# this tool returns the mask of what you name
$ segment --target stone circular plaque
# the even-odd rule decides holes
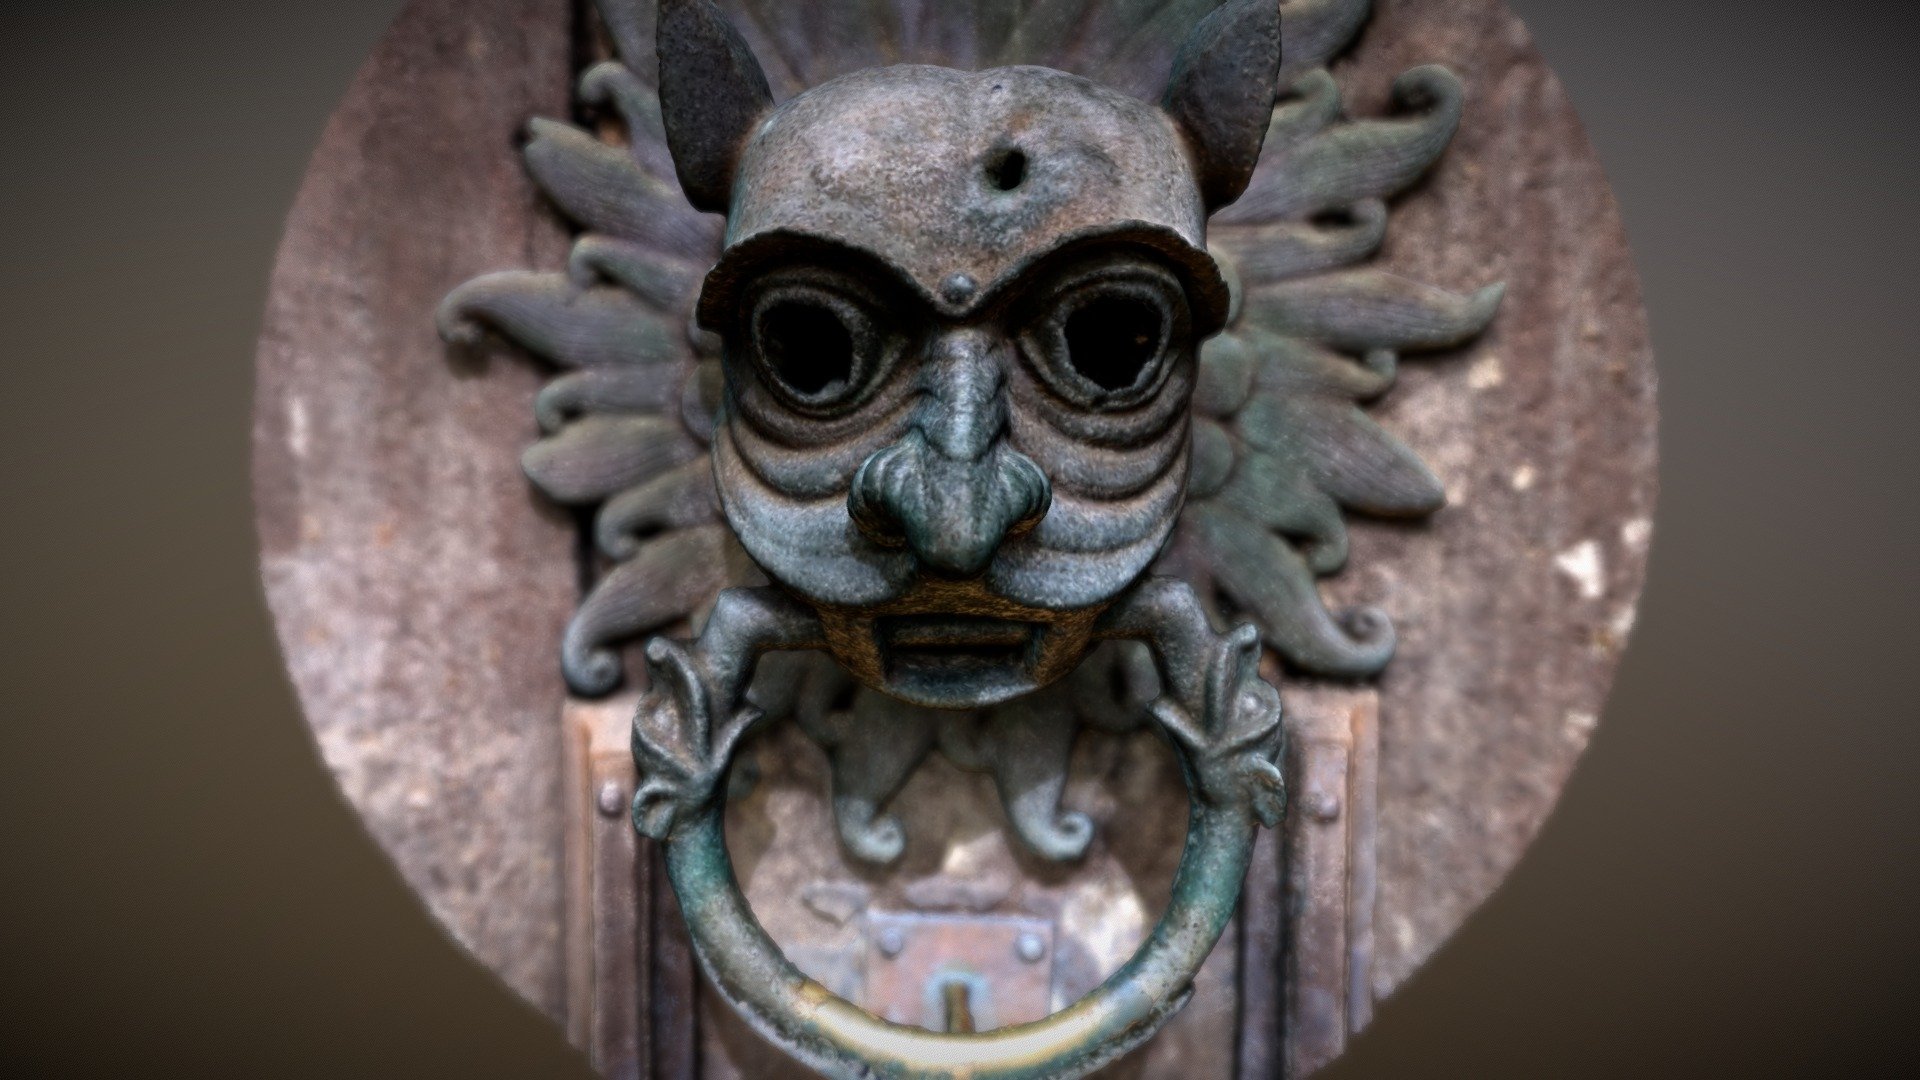
[[[1281,108],[1251,192],[1209,228],[1243,341],[1263,341],[1252,325],[1278,309],[1322,329],[1325,356],[1378,379],[1319,413],[1298,414],[1309,442],[1318,423],[1365,425],[1418,458],[1445,508],[1401,514],[1420,499],[1369,486],[1369,443],[1303,464],[1328,501],[1346,557],[1321,561],[1312,526],[1275,525],[1302,560],[1304,591],[1276,599],[1211,568],[1228,556],[1177,537],[1166,558],[1219,582],[1223,615],[1297,617],[1345,647],[1367,642],[1366,621],[1325,613],[1374,609],[1392,618],[1395,657],[1379,674],[1316,671],[1311,642],[1270,632],[1289,715],[1289,823],[1257,858],[1237,925],[1190,1005],[1155,1043],[1116,1067],[1125,1076],[1306,1075],[1336,1054],[1501,881],[1549,813],[1601,715],[1611,677],[1632,627],[1655,501],[1655,380],[1639,289],[1608,184],[1559,82],[1497,0],[1285,0]],[[623,690],[596,704],[568,685],[560,643],[583,635],[619,653],[640,630],[674,629],[701,604],[664,605],[650,626],[631,613],[677,591],[753,573],[717,529],[711,555],[672,581],[592,549],[595,501],[549,497],[563,480],[597,491],[594,461],[539,452],[566,432],[566,417],[535,415],[553,369],[498,343],[448,345],[439,309],[462,283],[497,270],[568,274],[571,245],[597,228],[519,153],[534,116],[573,122],[581,137],[628,149],[655,197],[680,198],[659,134],[645,130],[652,3],[610,0],[604,18],[571,0],[413,0],[366,65],[329,125],[292,213],[260,342],[253,464],[263,573],[287,664],[320,750],[348,798],[431,911],[482,962],[562,1025],[608,1075],[775,1075],[788,1066],[749,1031],[703,1004],[644,843],[624,822]],[[1005,1014],[1059,1007],[1124,960],[1161,907],[1176,859],[1185,799],[1171,757],[1149,737],[1096,731],[1058,751],[1073,754],[1059,805],[1092,823],[1094,840],[1072,859],[1040,858],[1010,836],[993,780],[954,753],[928,761],[887,805],[910,839],[891,866],[852,857],[826,797],[834,780],[824,753],[790,726],[758,738],[729,821],[743,889],[797,963],[845,995],[880,1001],[927,917],[956,949],[1008,935]],[[1168,78],[1173,49],[1215,2],[721,3],[765,67],[778,99],[842,73],[895,62],[1059,67],[1151,100]],[[633,226],[641,260],[703,268],[719,252],[720,218],[687,209]],[[671,414],[699,429],[703,333],[672,322],[671,347],[690,373]],[[572,251],[570,304],[606,263]],[[1217,423],[1240,455],[1222,469],[1246,468],[1245,422]],[[485,296],[470,305],[492,331],[512,314]],[[1211,498],[1230,472],[1194,482]]]

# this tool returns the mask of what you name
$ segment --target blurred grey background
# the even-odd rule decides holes
[[[1570,89],[1616,185],[1645,282],[1662,376],[1664,474],[1651,581],[1630,653],[1596,740],[1546,831],[1506,886],[1377,1021],[1331,1077],[1913,1076],[1920,902],[1920,630],[1920,300],[1920,131],[1913,74],[1920,16],[1911,4],[1857,0],[1511,0]],[[310,745],[277,660],[255,573],[247,480],[252,351],[278,230],[322,123],[400,0],[14,3],[0,11],[5,139],[0,144],[0,441],[0,818],[0,1071],[9,1076],[588,1077],[556,1032],[442,937],[341,803]]]

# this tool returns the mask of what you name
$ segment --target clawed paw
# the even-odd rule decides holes
[[[1259,676],[1260,641],[1255,627],[1243,626],[1219,640],[1212,652],[1197,702],[1183,702],[1165,696],[1150,706],[1154,716],[1186,751],[1195,768],[1203,797],[1220,804],[1246,804],[1267,827],[1274,827],[1284,818],[1285,782],[1277,763],[1283,747],[1282,709],[1278,692]]]
[[[710,804],[718,793],[739,739],[759,718],[758,710],[731,702],[720,703],[693,646],[658,637],[647,644],[646,657],[652,686],[640,703],[633,723],[632,748],[641,781],[633,803],[633,820],[638,831],[657,840],[665,839],[679,821]]]

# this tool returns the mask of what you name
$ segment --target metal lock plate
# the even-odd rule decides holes
[[[1052,1011],[1054,926],[1038,918],[910,913],[875,913],[868,916],[864,1008],[890,1021],[950,1032],[982,1031],[1042,1019]]]

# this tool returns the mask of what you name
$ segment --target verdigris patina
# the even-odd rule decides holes
[[[1386,196],[1412,183],[1442,151],[1460,115],[1459,86],[1441,69],[1414,69],[1395,87],[1406,117],[1348,124],[1322,64],[1364,15],[1365,3],[1261,1],[1225,3],[1193,29],[1157,105],[1045,67],[883,67],[842,77],[777,103],[751,49],[707,0],[659,4],[657,93],[618,62],[589,72],[584,89],[627,117],[627,150],[562,125],[539,124],[527,158],[557,203],[586,227],[567,277],[509,273],[475,280],[447,299],[442,326],[456,340],[489,326],[571,370],[540,396],[545,439],[526,458],[533,479],[560,501],[596,507],[596,540],[618,563],[580,609],[562,654],[575,690],[603,694],[621,677],[613,643],[709,609],[697,640],[649,644],[650,690],[635,721],[636,823],[667,844],[669,868],[701,957],[721,994],[800,1059],[837,1075],[1077,1076],[1137,1044],[1171,1013],[1232,912],[1255,827],[1281,815],[1279,698],[1258,674],[1261,639],[1300,670],[1353,677],[1379,671],[1394,647],[1384,615],[1326,612],[1312,582],[1345,563],[1343,510],[1418,516],[1442,501],[1432,474],[1357,407],[1390,386],[1399,352],[1461,343],[1492,317],[1498,287],[1465,298],[1358,268],[1383,240]],[[719,822],[725,775],[738,739],[764,718],[794,715],[831,750],[837,814],[849,849],[878,862],[898,856],[904,838],[880,811],[931,746],[994,774],[1023,841],[1053,859],[1085,850],[1087,822],[1059,809],[1060,776],[1078,721],[1123,724],[1145,711],[1181,751],[1194,801],[1172,907],[1133,960],[1085,1000],[1040,1023],[964,1037],[887,1025],[836,999],[792,968],[755,923],[733,883]],[[715,237],[663,180],[672,172],[691,207],[727,215],[717,265],[704,266]],[[1253,622],[1224,636],[1213,627],[1228,612]],[[634,11],[610,4],[610,25],[632,25]]]

